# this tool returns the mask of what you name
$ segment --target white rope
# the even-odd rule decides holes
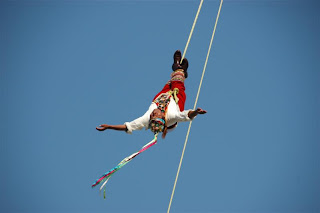
[[[203,79],[205,72],[207,64],[211,49],[213,40],[215,34],[217,23],[219,18],[223,0],[221,0],[217,16],[216,18],[214,27],[210,43],[207,54],[205,63],[202,74],[198,90],[194,106],[193,110],[197,109],[196,108],[197,103],[201,88]],[[179,165],[176,176],[173,189],[172,192],[168,208],[167,213],[171,212],[170,211],[171,206],[176,186],[176,185],[181,167],[188,139],[192,123],[192,121],[190,121],[189,126],[186,137],[182,153]],[[189,42],[190,38],[190,35],[189,38],[188,42]],[[202,5],[202,0],[201,3],[200,5]],[[198,12],[197,15],[198,17]],[[186,52],[186,47],[185,50]],[[188,43],[186,44],[188,45]],[[198,11],[199,13],[199,10]],[[185,53],[184,54],[185,56]]]

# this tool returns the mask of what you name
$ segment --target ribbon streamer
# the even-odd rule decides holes
[[[99,178],[92,184],[92,188],[98,185],[102,182],[104,182],[103,183],[100,188],[100,193],[103,188],[104,188],[104,199],[105,197],[105,186],[108,181],[113,174],[120,169],[134,158],[138,155],[157,143],[157,138],[158,134],[157,132],[154,136],[154,139],[141,148],[142,149],[125,158],[116,166],[115,167],[104,174]]]

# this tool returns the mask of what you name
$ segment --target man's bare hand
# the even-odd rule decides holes
[[[99,131],[103,131],[109,128],[109,125],[105,124],[100,124],[102,125],[98,125],[100,126],[95,128]]]
[[[191,120],[192,119],[199,114],[205,114],[208,112],[200,108],[195,109],[197,110],[192,110],[188,112],[188,116]]]
[[[196,108],[198,109],[196,110],[198,114],[206,114],[207,112],[207,111],[200,108]]]

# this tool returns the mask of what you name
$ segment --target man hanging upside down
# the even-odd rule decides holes
[[[184,110],[186,98],[184,82],[188,75],[187,71],[188,67],[188,61],[185,57],[180,64],[182,53],[178,50],[173,54],[174,62],[172,66],[172,71],[171,78],[164,87],[154,98],[147,112],[142,116],[130,122],[126,122],[122,125],[116,125],[102,124],[95,128],[100,131],[102,131],[109,129],[117,130],[121,131],[125,131],[130,134],[135,130],[141,130],[142,128],[149,129],[149,127],[154,134],[162,132],[162,137],[165,138],[168,129],[172,129],[176,127],[178,122],[183,122],[192,120],[196,115],[200,114],[204,114],[207,112],[201,108],[197,108],[197,110]]]

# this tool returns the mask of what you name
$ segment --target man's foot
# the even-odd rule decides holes
[[[188,65],[188,60],[185,58],[183,59],[181,65],[180,63],[182,56],[181,57],[181,52],[182,51],[178,50],[174,53],[173,60],[174,58],[174,62],[172,66],[172,70],[174,71],[178,69],[182,69],[184,70],[185,78],[189,77],[188,76],[188,71],[187,73]]]
[[[189,77],[188,76],[188,74],[187,70],[189,65],[188,64],[188,60],[185,58],[184,58],[181,64],[182,69],[184,70],[185,78]]]
[[[182,58],[181,53],[181,52],[182,51],[178,50],[174,53],[173,57],[174,63],[173,61],[172,70],[174,71],[178,69],[182,69],[181,64],[180,66],[181,56]]]
[[[176,63],[180,64],[181,58],[182,57],[181,52],[182,51],[178,50],[174,53],[173,60],[174,58],[174,63]]]

